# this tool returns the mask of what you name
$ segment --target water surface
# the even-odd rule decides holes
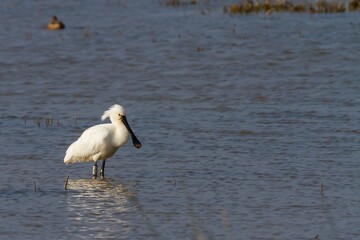
[[[320,239],[356,239],[360,237],[359,151],[360,87],[360,21],[358,13],[309,15],[305,14],[287,14],[232,16],[223,13],[224,1],[202,1],[196,6],[167,7],[162,1],[1,1],[0,6],[0,133],[1,156],[0,239],[80,239],[84,238],[133,239],[311,239],[319,234]],[[116,102],[126,107],[129,123],[144,146],[138,151],[129,143],[107,162],[107,181],[91,180],[92,163],[64,166],[63,159],[66,149],[87,127],[99,123],[102,112]],[[44,27],[53,14],[66,24],[65,31],[47,31]],[[63,190],[65,176],[70,176],[68,191]],[[52,126],[46,126],[45,118],[54,119]]]

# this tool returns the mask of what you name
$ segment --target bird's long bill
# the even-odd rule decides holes
[[[132,130],[129,124],[128,124],[126,116],[123,116],[121,119],[123,123],[128,130],[131,135],[133,143],[133,144],[136,148],[140,148],[142,146],[140,142],[135,135]]]

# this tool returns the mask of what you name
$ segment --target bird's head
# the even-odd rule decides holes
[[[121,123],[121,118],[122,116],[126,116],[125,109],[121,106],[117,104],[114,105],[109,108],[109,109],[104,112],[101,118],[103,122],[106,118],[109,118],[111,122],[115,124],[116,123]]]
[[[140,142],[135,135],[132,130],[129,124],[128,124],[125,112],[125,109],[121,106],[117,104],[116,104],[112,106],[106,111],[105,111],[101,118],[103,122],[106,118],[110,118],[110,121],[114,124],[122,124],[126,127],[132,138],[133,144],[136,148],[140,148],[141,147],[141,143]]]

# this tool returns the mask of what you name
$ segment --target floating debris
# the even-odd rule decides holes
[[[91,31],[90,33],[89,28],[86,27],[83,31],[83,33],[85,37],[89,37],[91,35]]]
[[[27,40],[31,40],[32,38],[32,33],[27,32],[25,35],[25,39]]]

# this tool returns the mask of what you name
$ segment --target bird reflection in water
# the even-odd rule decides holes
[[[69,213],[69,221],[73,223],[66,229],[67,231],[80,236],[85,233],[95,237],[112,237],[120,232],[119,230],[124,233],[130,231],[129,223],[126,221],[125,214],[131,212],[133,208],[132,199],[136,198],[135,194],[127,190],[124,184],[107,179],[98,180],[88,179],[69,179],[67,195],[67,204]]]

